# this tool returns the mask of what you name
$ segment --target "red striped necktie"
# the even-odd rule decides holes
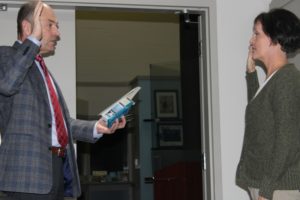
[[[51,100],[52,105],[54,112],[55,119],[56,125],[57,136],[59,144],[64,148],[67,145],[68,141],[68,136],[67,131],[65,126],[61,108],[60,103],[59,103],[57,94],[51,81],[49,73],[42,56],[38,55],[37,54],[36,59],[39,62],[42,69],[44,73]]]

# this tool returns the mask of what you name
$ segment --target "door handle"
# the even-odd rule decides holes
[[[151,177],[145,177],[144,179],[144,183],[149,184],[153,184],[155,182],[167,182],[174,181],[178,178],[174,177],[159,178]]]
[[[154,182],[154,177],[144,177],[144,183],[147,184],[153,184]]]

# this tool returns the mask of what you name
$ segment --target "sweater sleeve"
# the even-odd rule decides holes
[[[259,87],[258,76],[257,77],[257,73],[256,71],[251,73],[246,72],[247,89],[248,101],[249,102],[254,96]]]
[[[271,88],[275,91],[272,96],[272,104],[273,116],[269,116],[274,118],[274,132],[273,136],[274,141],[273,145],[271,149],[271,156],[267,158],[268,166],[263,177],[259,193],[261,197],[262,196],[268,199],[272,199],[273,193],[276,188],[276,183],[280,182],[280,178],[284,175],[291,165],[297,153],[299,144],[299,140],[295,139],[299,137],[300,101],[300,84],[299,77],[289,74],[284,76],[277,80],[274,88]]]

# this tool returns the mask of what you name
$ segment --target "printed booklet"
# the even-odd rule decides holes
[[[102,119],[107,123],[107,127],[109,127],[110,128],[115,121],[117,119],[121,118],[121,117],[126,115],[130,109],[135,103],[132,99],[133,99],[136,94],[138,93],[141,88],[142,87],[136,87],[123,96],[117,101],[104,110],[98,115],[102,117]]]

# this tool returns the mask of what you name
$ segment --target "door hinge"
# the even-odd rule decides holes
[[[204,151],[202,154],[202,170],[206,170],[206,154]]]
[[[202,55],[202,41],[199,41],[198,44],[198,56],[201,57]]]

